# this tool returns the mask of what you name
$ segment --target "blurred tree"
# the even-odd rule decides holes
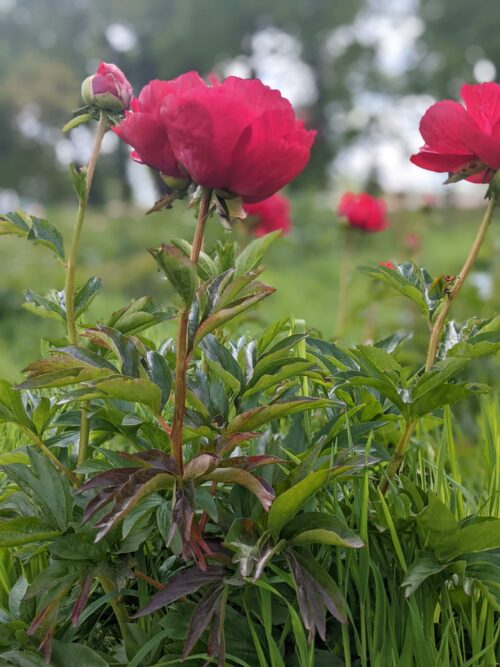
[[[320,130],[310,165],[298,184],[322,185],[326,166],[340,147],[368,125],[338,124],[335,119],[351,110],[353,97],[360,87],[393,95],[427,92],[439,97],[455,96],[460,82],[487,75],[500,65],[500,46],[493,17],[498,11],[498,0],[481,0],[480,6],[467,0],[352,0],[346,3],[329,0],[191,0],[51,0],[5,0],[0,3],[0,121],[4,130],[0,135],[0,188],[15,188],[30,197],[45,200],[70,195],[63,162],[79,157],[78,134],[72,141],[62,138],[59,129],[79,102],[80,81],[95,69],[99,59],[116,62],[127,74],[137,92],[150,78],[171,78],[188,69],[224,74],[232,63],[243,63],[249,75],[256,73],[255,36],[272,27],[277,32],[268,34],[291,36],[297,46],[297,63],[308,67],[314,90],[307,107],[300,110],[309,125]],[[400,10],[403,5],[423,26],[417,39],[407,46],[412,55],[405,66],[389,72],[381,68],[376,56],[381,42],[367,37],[372,26],[389,17],[393,8]],[[126,154],[122,149],[113,155],[123,175]]]

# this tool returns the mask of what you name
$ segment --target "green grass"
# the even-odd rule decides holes
[[[304,195],[293,198],[294,232],[273,246],[267,258],[264,281],[277,288],[278,294],[266,301],[253,316],[258,327],[267,322],[291,315],[305,320],[307,327],[319,329],[326,337],[336,337],[338,330],[339,279],[342,273],[346,282],[347,305],[343,338],[347,342],[356,342],[389,333],[396,327],[410,330],[416,322],[416,313],[404,300],[388,295],[355,270],[359,264],[377,264],[381,261],[403,261],[410,258],[410,251],[403,245],[407,233],[418,234],[423,246],[415,259],[434,274],[453,274],[459,270],[479,223],[481,211],[402,211],[391,214],[391,228],[384,233],[371,235],[355,234],[348,240],[332,209],[321,203],[319,197]],[[194,216],[177,205],[171,210],[147,216],[140,210],[125,210],[117,216],[90,210],[83,231],[77,280],[80,284],[93,274],[103,278],[103,291],[92,308],[92,315],[97,319],[112,308],[121,307],[132,298],[148,294],[164,305],[171,305],[172,297],[146,249],[178,237],[190,238],[194,228]],[[18,378],[20,369],[40,353],[38,340],[41,336],[59,336],[62,332],[54,322],[40,319],[22,310],[23,292],[28,288],[43,294],[57,286],[63,288],[63,266],[44,248],[36,247],[17,238],[1,237],[0,242],[0,258],[4,279],[0,291],[0,377]],[[464,318],[474,313],[490,315],[500,303],[500,264],[494,251],[496,228],[495,224],[479,259],[478,268],[488,269],[494,277],[493,304],[481,301],[474,286],[466,287],[454,314]],[[75,209],[68,207],[48,211],[47,218],[62,231],[68,247]],[[208,224],[208,247],[227,234],[214,217]],[[170,331],[168,326],[157,335],[165,335]],[[421,329],[420,336],[424,340],[427,334]],[[379,295],[383,299],[374,303]]]

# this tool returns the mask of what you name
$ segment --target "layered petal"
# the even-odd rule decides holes
[[[167,131],[161,119],[161,109],[167,99],[199,86],[205,85],[200,76],[195,72],[189,72],[171,81],[153,80],[142,89],[138,97],[131,102],[131,111],[126,113],[125,119],[117,126],[113,128],[114,132],[126,143],[133,147],[132,158],[157,170],[166,175],[174,177],[181,177],[185,175],[172,149]]]
[[[425,143],[418,154],[411,156],[410,160],[416,165],[429,170],[454,173],[471,168],[476,163],[483,163],[493,170],[500,169],[500,85],[493,83],[472,85],[465,84],[460,91],[465,103],[465,107],[456,102],[446,100],[432,105],[423,116],[420,125],[420,130]],[[474,175],[466,180],[477,182],[485,176]]]
[[[230,77],[223,82],[192,90],[180,95],[168,97],[163,106],[161,116],[177,159],[196,182],[206,187],[228,190],[243,197],[245,201],[259,201],[270,196],[295,177],[306,165],[315,133],[306,131],[301,122],[297,121],[290,103],[277,91],[271,89],[258,80],[248,80]]]

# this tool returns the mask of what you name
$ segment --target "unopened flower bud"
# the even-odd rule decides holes
[[[95,107],[104,111],[117,112],[123,111],[129,108],[132,97],[132,87],[122,71],[115,65],[101,62],[95,74],[90,76],[85,79],[82,85],[82,97],[85,104]]]

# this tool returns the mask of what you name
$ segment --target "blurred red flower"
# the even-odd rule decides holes
[[[380,232],[386,229],[388,225],[386,214],[386,206],[385,202],[366,193],[355,194],[351,192],[346,192],[342,196],[337,208],[337,214],[341,217],[345,218],[350,226],[355,227],[367,232]]]
[[[418,153],[411,156],[410,160],[418,166],[431,171],[455,173],[461,171],[474,172],[466,179],[475,182],[483,182],[490,179],[487,169],[495,170],[500,168],[500,85],[496,83],[484,83],[474,85],[464,84],[461,89],[461,94],[466,106],[451,100],[440,101],[434,104],[426,111],[420,123],[420,131],[425,143]]]
[[[382,267],[384,267],[392,270],[396,270],[396,266],[391,262],[390,261],[388,262],[381,262],[378,264]]]
[[[110,111],[121,111],[129,108],[133,93],[131,85],[121,70],[115,65],[101,62],[95,74],[90,76],[85,79],[82,85],[82,98],[86,104]]]
[[[178,95],[192,87],[205,85],[196,72],[189,72],[175,79],[169,81],[153,80],[143,87],[138,97],[133,99],[131,105],[131,111],[127,112],[125,118],[119,125],[112,128],[115,133],[126,143],[135,148],[131,155],[136,161],[147,165],[167,176],[176,177],[181,177],[186,175],[180,166],[171,146],[166,128],[160,116],[161,108],[170,95]]]
[[[205,187],[228,191],[241,197],[248,202],[257,202],[269,197],[297,176],[308,162],[311,148],[316,133],[305,129],[302,121],[297,121],[290,102],[258,80],[246,80],[231,76],[221,83],[213,80],[211,85],[206,84],[196,72],[189,72],[172,81],[154,81],[144,88],[126,118],[115,130],[124,141],[134,147],[133,157],[170,176],[188,175],[197,183]]]
[[[421,248],[421,241],[420,237],[413,233],[410,233],[405,236],[403,240],[405,245],[410,251],[415,252],[419,251]]]
[[[248,215],[255,218],[256,222],[252,229],[252,233],[256,236],[262,236],[273,231],[281,230],[282,235],[288,234],[292,228],[290,216],[290,204],[287,198],[280,193],[276,193],[270,197],[257,203],[245,203],[244,208]]]

